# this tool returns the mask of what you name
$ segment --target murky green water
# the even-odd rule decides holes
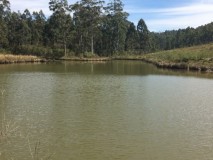
[[[38,157],[39,159],[50,156],[55,160],[212,160],[213,154],[213,74],[202,74],[198,73],[163,70],[158,69],[151,65],[135,61],[116,61],[104,63],[78,63],[74,62],[39,64],[0,65],[0,89],[2,93],[0,95],[0,118],[1,124],[8,124],[11,133],[6,138],[0,140],[0,159],[8,159],[27,160]]]

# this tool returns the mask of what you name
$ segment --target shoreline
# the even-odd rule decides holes
[[[213,72],[213,66],[211,67],[207,65],[200,64],[198,64],[202,62],[195,62],[197,61],[187,63],[185,62],[181,62],[179,63],[162,61],[158,60],[154,60],[150,58],[148,58],[144,55],[142,56],[138,56],[134,55],[136,56],[125,56],[109,57],[105,57],[87,58],[78,57],[68,58],[62,58],[58,60],[67,61],[83,61],[81,62],[88,61],[105,61],[122,60],[140,61],[141,61],[152,64],[158,67],[159,68],[164,68],[176,70],[178,69],[179,70],[196,71],[207,72]]]
[[[64,58],[60,58],[59,60],[66,61],[110,61],[113,59],[109,57],[93,57],[89,58],[79,57],[66,57],[68,58],[62,57]]]
[[[213,74],[213,66],[206,65],[202,64],[199,64],[203,62],[195,62],[197,61],[187,63],[185,62],[172,62],[150,59],[152,58],[147,58],[144,56],[134,56],[132,57],[116,57],[112,59],[117,60],[127,60],[142,61],[147,63],[152,64],[159,68],[162,68],[176,70],[181,70],[194,71],[209,72],[207,73],[212,72]],[[213,65],[213,63],[211,64]]]
[[[208,72],[213,72],[213,67],[207,66],[209,65],[204,65],[194,62],[188,63],[184,62],[178,63],[172,62],[156,61],[149,59],[144,58],[143,61],[149,63],[150,63],[158,67],[159,68],[175,69],[175,70],[179,69],[180,70],[195,71]]]
[[[197,61],[185,62],[176,62],[164,61],[157,59],[151,58],[147,58],[146,55],[134,55],[132,56],[125,56],[105,57],[95,57],[91,58],[75,57],[61,58],[57,60],[62,61],[70,61],[89,62],[93,62],[91,61],[98,62],[104,62],[116,60],[126,60],[137,61],[141,61],[152,64],[158,67],[159,68],[164,68],[176,70],[181,70],[194,71],[209,72],[213,73],[213,63],[211,64],[206,65],[204,64],[206,63]],[[0,54],[0,64],[4,64],[31,63],[42,63],[52,61],[46,59],[34,56],[26,55],[18,55],[4,54]]]
[[[36,56],[26,55],[20,55],[4,54],[0,54],[0,64],[8,64],[23,63],[40,63],[47,62],[47,60]]]

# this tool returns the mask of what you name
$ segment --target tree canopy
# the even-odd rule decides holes
[[[213,23],[195,28],[190,27],[183,29],[161,32],[163,33],[150,32],[143,18],[141,18],[136,25],[128,20],[129,14],[124,11],[124,5],[122,0],[112,0],[107,4],[101,0],[80,0],[73,4],[69,4],[67,0],[49,0],[49,8],[52,14],[46,18],[42,10],[38,12],[35,11],[31,13],[27,8],[23,13],[11,11],[9,0],[0,0],[0,50],[7,50],[17,54],[31,54],[51,58],[57,58],[70,55],[81,55],[86,56],[96,54],[100,56],[111,56],[115,54],[122,54],[126,52],[134,54],[143,54],[160,50],[166,50],[183,47],[208,43],[213,41]]]

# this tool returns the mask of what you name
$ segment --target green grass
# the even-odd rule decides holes
[[[208,63],[212,64],[213,62],[213,43],[210,44],[202,45],[192,47],[177,49],[165,51],[158,52],[150,54],[148,54],[144,56],[145,58],[154,60],[161,61],[177,63],[182,63],[182,62],[186,63],[190,63],[194,62],[195,63]]]
[[[160,67],[163,67],[180,69],[199,70],[204,71],[213,72],[213,43],[209,44],[201,45],[190,47],[177,49],[165,51],[156,52],[156,53],[147,54],[143,56],[142,57],[143,60],[153,63]]]
[[[195,46],[171,50],[163,51],[141,55],[137,55],[131,54],[121,55],[113,57],[114,59],[121,60],[140,60],[148,62],[154,64],[159,67],[164,68],[180,69],[195,70],[211,72],[213,72],[213,43],[209,44]]]

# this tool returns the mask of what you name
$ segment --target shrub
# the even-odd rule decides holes
[[[62,49],[46,47],[41,46],[27,45],[21,45],[23,46],[16,47],[13,51],[13,53],[17,54],[28,55],[33,55],[46,58],[53,59],[57,59],[63,56],[64,54],[64,50]]]

